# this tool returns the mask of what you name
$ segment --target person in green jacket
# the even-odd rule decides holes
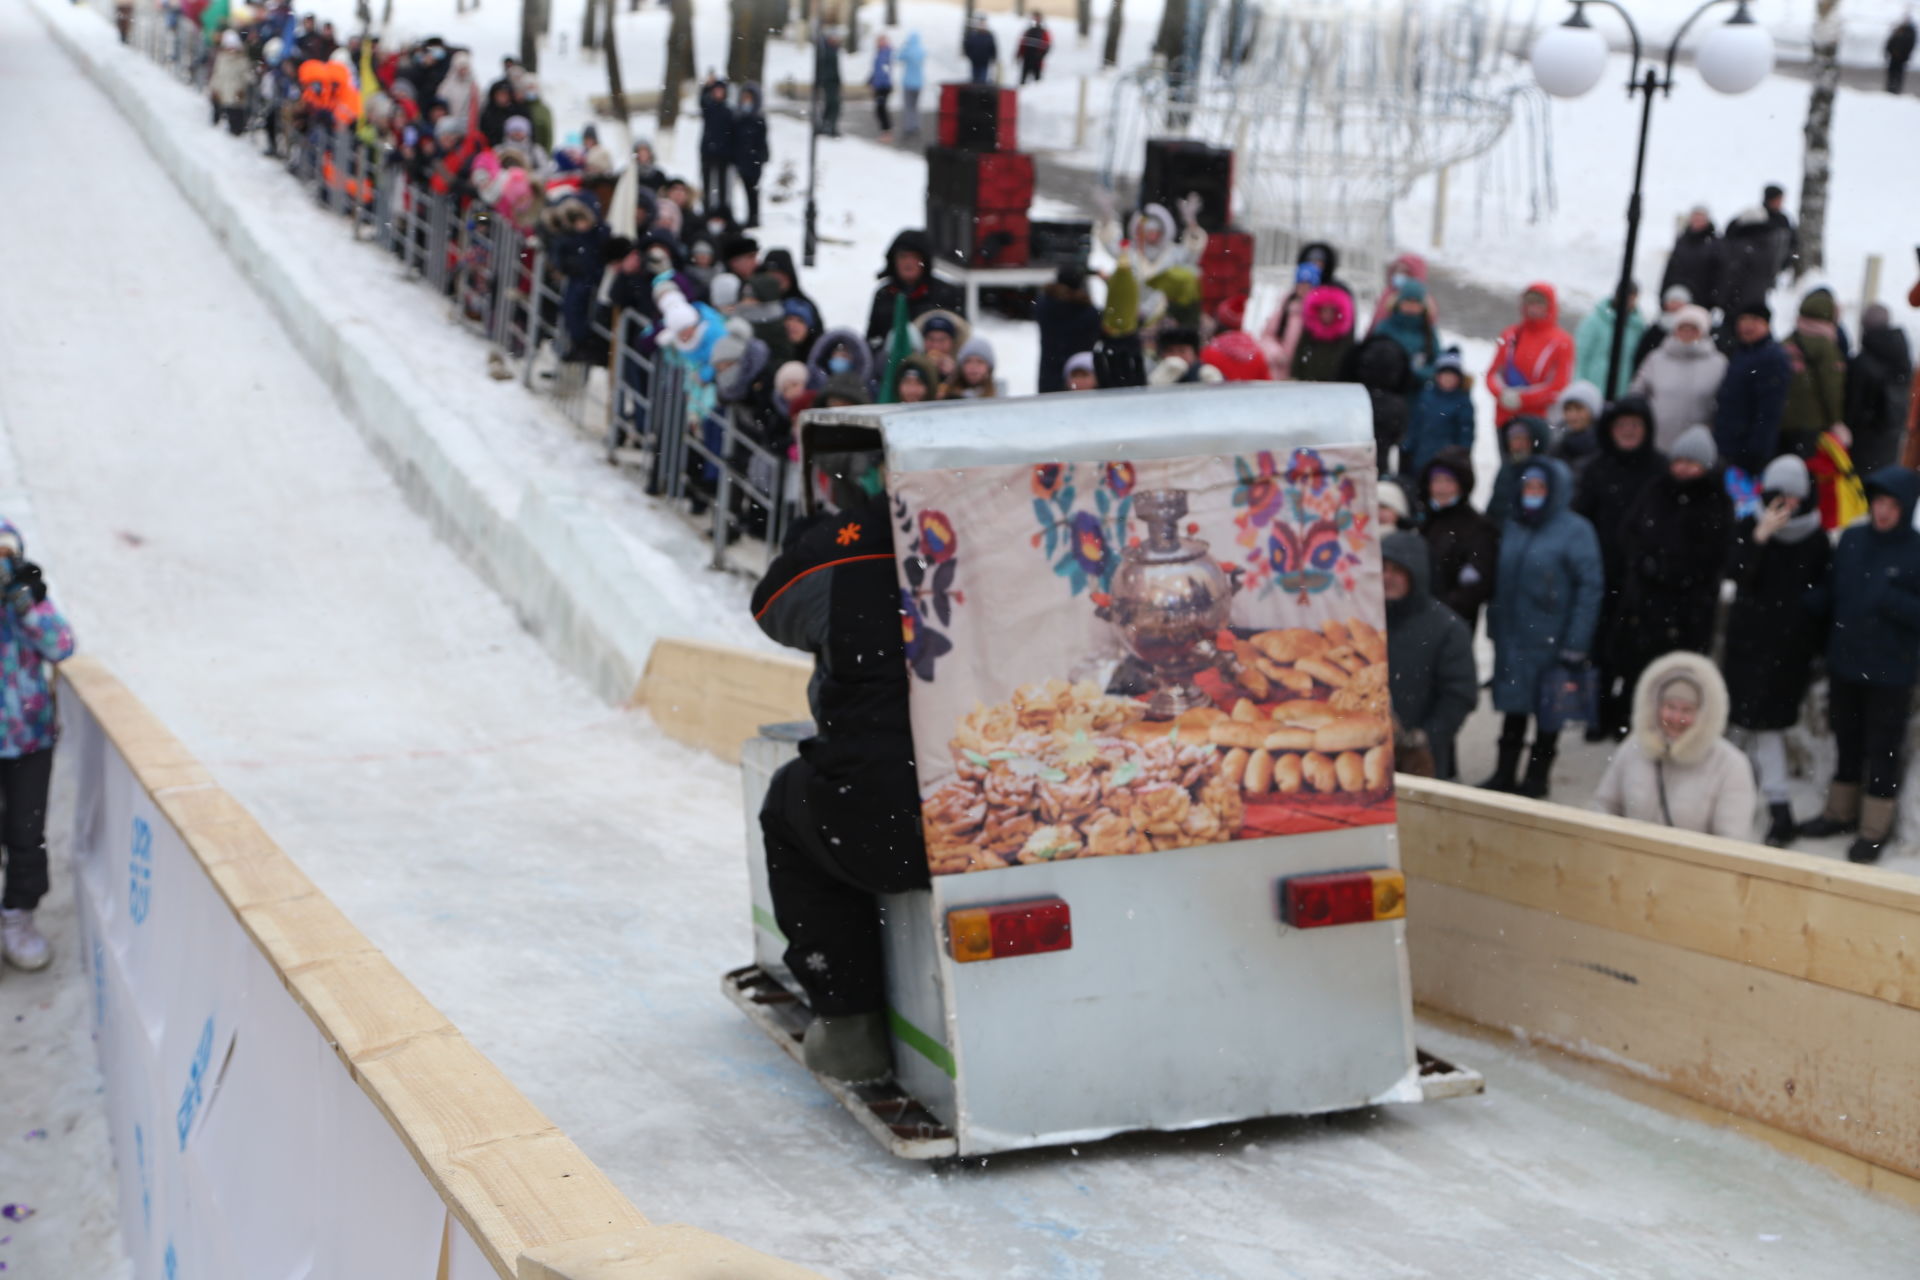
[[[1629,287],[1629,311],[1618,376],[1610,388],[1605,387],[1616,314],[1614,300],[1610,297],[1599,303],[1580,324],[1576,334],[1576,365],[1572,380],[1585,381],[1602,388],[1605,400],[1615,399],[1625,391],[1633,373],[1633,355],[1645,331],[1645,322],[1638,310],[1638,284]]]
[[[1838,306],[1830,290],[1817,287],[1803,298],[1794,332],[1783,341],[1792,371],[1780,424],[1780,450],[1807,460],[1815,456],[1822,433],[1843,422],[1847,362],[1838,338]]]

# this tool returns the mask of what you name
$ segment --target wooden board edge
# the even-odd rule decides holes
[[[1419,1020],[1452,1034],[1486,1043],[1504,1052],[1549,1061],[1554,1072],[1675,1117],[1748,1137],[1824,1170],[1861,1189],[1920,1213],[1920,1180],[1763,1122],[1673,1091],[1610,1064],[1515,1034],[1511,1029],[1483,1025],[1421,1002],[1415,1006]]]

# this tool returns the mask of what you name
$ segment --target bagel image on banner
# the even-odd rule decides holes
[[[1244,456],[1059,463],[902,472],[890,475],[913,730],[930,868],[936,875],[1102,856],[1127,855],[1393,822],[1393,769],[1373,449],[1341,445]]]

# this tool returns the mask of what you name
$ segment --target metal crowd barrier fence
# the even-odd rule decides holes
[[[286,167],[321,206],[349,221],[355,239],[368,239],[449,301],[451,319],[487,343],[524,386],[540,391],[574,426],[600,442],[607,462],[637,473],[647,494],[690,506],[713,545],[713,567],[728,568],[727,547],[742,536],[777,547],[795,512],[788,458],[737,427],[725,410],[696,418],[690,413],[686,362],[655,350],[646,316],[621,308],[607,318],[595,304],[577,341],[566,318],[566,286],[538,237],[523,233],[480,201],[426,190],[413,182],[396,152],[365,144],[350,127],[299,127],[297,116],[261,82],[249,113],[248,132],[263,128],[283,148]],[[137,9],[128,44],[184,82],[204,92],[213,56],[200,28],[173,10]]]

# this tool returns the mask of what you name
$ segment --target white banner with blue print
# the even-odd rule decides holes
[[[94,1029],[112,1134],[124,1237],[138,1280],[315,1280],[326,1277],[428,1280],[439,1272],[446,1209],[396,1134],[352,1079],[79,696],[66,696],[59,762],[76,782],[74,852],[84,961],[92,991]],[[480,1280],[490,1274],[456,1223],[451,1275]]]

